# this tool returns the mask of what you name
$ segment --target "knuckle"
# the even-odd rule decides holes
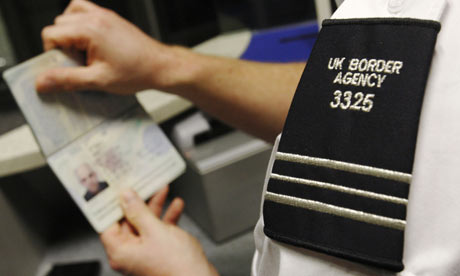
[[[111,10],[106,8],[102,8],[102,6],[99,10],[100,14],[104,16],[109,16],[115,13]]]
[[[115,14],[117,13],[111,9],[100,6],[98,6],[96,10],[95,8],[95,12],[96,12],[102,16],[106,16],[105,17],[114,15]]]
[[[75,90],[76,86],[76,85],[70,75],[71,74],[65,73],[60,80],[56,82],[56,87],[60,90],[66,91],[70,91]]]
[[[82,81],[87,85],[93,87],[99,87],[103,84],[102,80],[104,76],[104,72],[101,72],[101,68],[100,68],[102,64],[91,64],[91,62],[87,63],[87,68],[85,72],[81,77]]]
[[[85,81],[87,86],[92,87],[97,87],[101,86],[99,82],[99,80],[96,75],[97,74],[92,74],[88,76]]]
[[[52,71],[45,74],[43,78],[44,78],[46,84],[47,83],[50,87],[55,88],[59,85],[58,84],[56,81],[55,75],[54,75]]]
[[[62,15],[58,15],[60,16],[55,17],[54,22],[54,24],[58,24],[61,20],[62,21],[63,16]]]
[[[89,21],[86,21],[82,24],[78,26],[76,26],[76,28],[78,35],[79,38],[91,39],[92,40],[98,37],[98,34],[93,26],[92,27],[93,24],[90,19]]]
[[[73,91],[75,86],[74,85],[67,82],[62,83],[60,86],[57,86],[61,88],[60,90],[63,90],[64,92]]]
[[[112,24],[113,20],[113,17],[116,13],[110,10],[106,9],[101,9],[93,12],[93,16],[92,17],[93,21],[92,23],[97,27],[100,29],[105,30],[109,29]]]
[[[112,84],[112,80],[103,72],[99,71],[94,73],[89,77],[89,85],[91,85],[93,87],[107,88]],[[109,72],[109,70],[104,71],[107,72]]]
[[[73,0],[69,3],[68,7],[71,8],[76,8],[81,6],[81,1],[77,0]]]
[[[92,24],[97,27],[100,28],[102,28],[106,26],[107,24],[103,14],[101,11],[96,11],[98,12],[94,12],[94,16],[90,17],[92,18]]]
[[[49,35],[49,33],[52,27],[51,26],[47,26],[43,28],[41,32],[41,36],[44,41]]]

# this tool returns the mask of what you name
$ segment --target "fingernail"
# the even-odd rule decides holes
[[[127,189],[122,192],[122,196],[121,197],[124,204],[129,204],[136,200],[136,195],[132,189]]]

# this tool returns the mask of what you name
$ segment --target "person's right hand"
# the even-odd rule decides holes
[[[135,26],[112,11],[98,6],[86,0],[73,0],[62,14],[55,19],[54,25],[45,27],[42,32],[42,37],[45,51],[55,48],[74,48],[86,52],[86,66],[71,68],[58,68],[50,70],[37,77],[36,84],[37,92],[54,92],[80,90],[101,90],[121,94],[130,94],[144,89],[153,88],[163,89],[172,83],[177,73],[172,74],[179,69],[175,65],[178,53],[183,52],[181,48],[164,45],[152,39]]]
[[[173,200],[167,209],[162,219],[160,219],[162,210],[168,191],[167,187],[158,192],[151,200],[148,205],[132,190],[126,190],[121,197],[121,205],[126,219],[113,225],[101,234],[101,240],[104,246],[112,268],[127,275],[144,276],[180,276],[184,275],[209,276],[219,276],[212,264],[208,261],[198,240],[180,228],[176,224],[184,207],[184,202],[177,198]]]

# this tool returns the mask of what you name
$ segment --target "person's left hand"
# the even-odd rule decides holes
[[[173,200],[161,220],[159,219],[168,191],[167,187],[156,194],[147,206],[136,193],[131,190],[126,190],[121,197],[121,204],[127,219],[113,225],[101,235],[101,240],[105,248],[112,268],[125,274],[141,276],[168,275],[217,275],[217,271],[208,261],[199,242],[188,233],[179,228],[176,224],[184,208],[184,203],[182,199],[177,198]]]

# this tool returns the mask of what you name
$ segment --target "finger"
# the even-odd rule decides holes
[[[117,223],[115,223],[107,229],[102,233],[100,234],[100,238],[102,243],[108,252],[112,252],[119,242],[120,225]]]
[[[151,231],[159,226],[160,221],[156,217],[152,215],[149,208],[139,196],[131,189],[127,189],[122,192],[121,197],[121,205],[127,220],[138,232],[141,235],[150,235]]]
[[[56,25],[48,26],[43,29],[41,34],[44,48],[46,52],[47,51],[54,48],[59,47],[69,48],[72,47],[82,50],[86,50],[89,42],[90,36],[93,32],[91,29],[85,27],[81,24],[65,24],[63,25]]]
[[[148,205],[152,212],[158,217],[160,217],[162,212],[163,207],[167,197],[169,191],[169,187],[167,186],[163,188],[156,193],[149,202]]]
[[[100,7],[91,2],[84,0],[72,0],[71,2],[64,11],[63,13],[66,14],[82,12],[88,12],[99,8]]]
[[[68,23],[75,24],[81,24],[82,22],[86,22],[83,20],[87,20],[88,15],[86,14],[75,13],[73,14],[64,14],[57,16],[54,20],[54,24],[57,25],[70,24]]]
[[[115,223],[100,235],[100,238],[106,252],[110,264],[113,269],[117,270],[121,270],[125,267],[125,263],[126,257],[133,253],[130,240],[129,239],[133,237],[132,233],[127,234],[123,233],[121,223]]]
[[[97,71],[94,67],[96,66],[85,67],[81,66],[82,67],[64,67],[51,69],[37,76],[35,84],[37,91],[42,93],[47,92],[63,92],[83,90],[98,90],[97,83]]]
[[[176,225],[184,209],[185,204],[183,200],[180,198],[175,198],[170,205],[164,215],[163,220],[166,223]]]

